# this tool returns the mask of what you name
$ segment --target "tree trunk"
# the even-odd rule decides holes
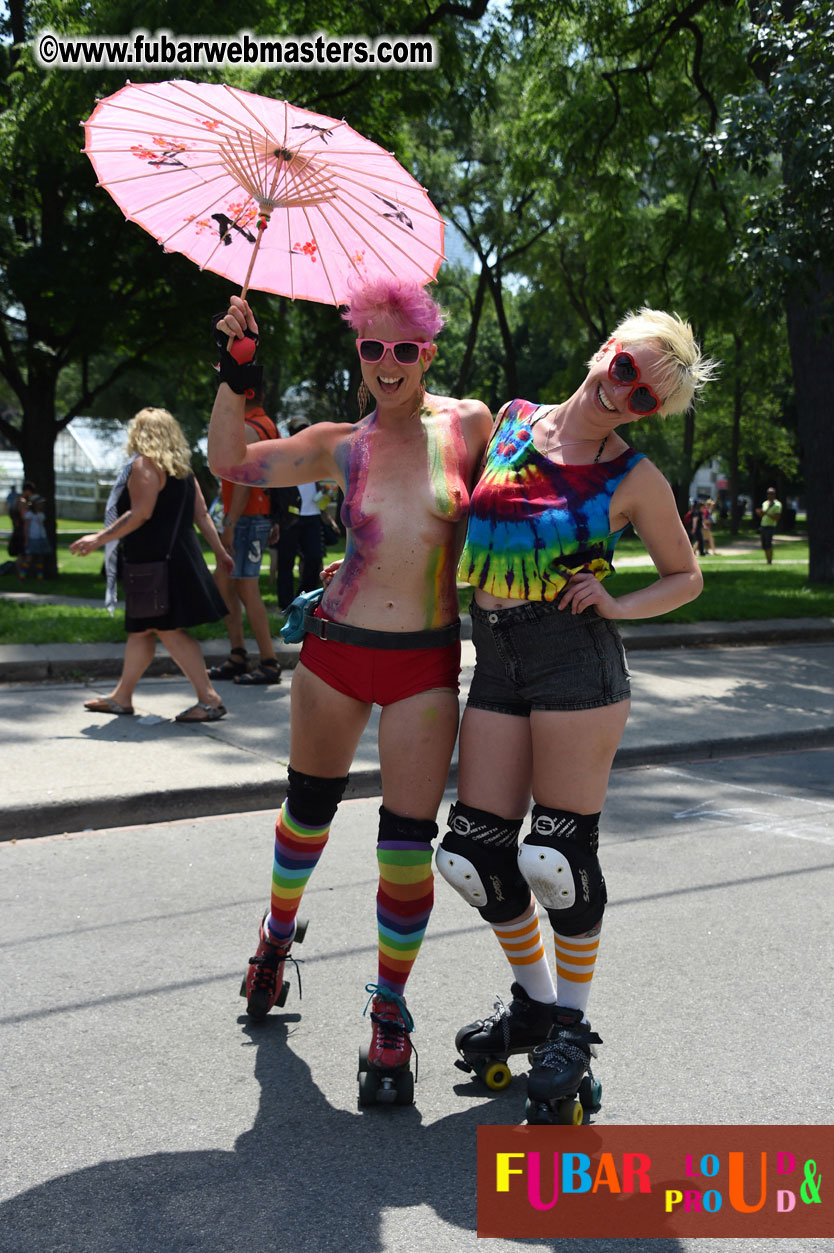
[[[683,440],[681,470],[681,480],[677,486],[676,497],[679,511],[682,515],[686,513],[689,507],[690,500],[689,495],[692,473],[694,450],[695,418],[695,405],[693,401],[687,409],[684,418]]]
[[[786,302],[788,340],[792,364],[807,503],[807,521],[809,540],[809,580],[813,583],[834,584],[834,443],[831,426],[831,409],[834,392],[834,331],[831,326],[834,309],[834,272],[820,272],[811,292],[790,295]]]
[[[466,395],[468,382],[472,364],[487,283],[487,277],[485,267],[482,263],[471,313],[469,329],[466,346],[453,393],[456,397],[462,397]]]
[[[504,359],[503,366],[507,388],[507,399],[515,398],[518,393],[517,371],[515,347],[504,307],[500,259],[493,268],[486,268],[486,276],[490,289],[496,313],[504,349]]]
[[[55,381],[51,374],[46,376],[32,374],[23,408],[23,418],[19,450],[23,463],[24,477],[34,483],[36,491],[46,499],[45,513],[52,552],[44,567],[46,577],[55,578],[58,572],[57,562],[54,445],[59,429],[55,422]]]
[[[740,530],[739,483],[740,430],[743,407],[743,396],[741,372],[743,345],[741,336],[734,335],[735,353],[735,372],[731,440],[728,471],[728,481],[730,532],[734,537]]]

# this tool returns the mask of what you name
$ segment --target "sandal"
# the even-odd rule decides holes
[[[127,707],[122,705],[108,697],[101,697],[92,699],[84,703],[84,708],[90,712],[130,716],[134,715],[134,711],[133,707]]]
[[[198,702],[175,717],[175,721],[182,723],[211,723],[219,720],[227,714],[227,709],[222,703],[216,707],[203,702]]]
[[[257,667],[247,673],[235,676],[234,681],[236,685],[273,685],[281,682],[282,669],[276,658],[261,659]]]
[[[209,669],[208,673],[211,680],[230,680],[247,672],[249,663],[247,649],[240,647],[230,649],[229,657],[224,662]]]

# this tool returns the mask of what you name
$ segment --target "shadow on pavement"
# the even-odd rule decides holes
[[[262,1090],[255,1125],[237,1140],[234,1151],[201,1151],[157,1154],[108,1162],[59,1177],[0,1205],[0,1248],[5,1253],[164,1253],[280,1248],[288,1253],[381,1253],[395,1249],[476,1247],[476,1129],[479,1123],[502,1123],[503,1102],[490,1102],[424,1126],[418,1107],[370,1108],[354,1114],[332,1108],[312,1081],[308,1066],[292,1051],[293,1014],[254,1027],[241,1018],[244,1046],[257,1049],[255,1072]],[[448,1245],[433,1238],[417,1214],[407,1220],[416,1224],[410,1231],[383,1231],[383,1211],[428,1205],[443,1222],[461,1230]],[[629,1240],[554,1240],[551,1247],[572,1253],[610,1248],[637,1249],[644,1242]],[[682,1247],[677,1240],[653,1240],[653,1253],[677,1253]]]

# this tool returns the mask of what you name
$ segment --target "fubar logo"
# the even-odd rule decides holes
[[[823,1178],[834,1178],[834,1126],[743,1126],[604,1127],[584,1126],[479,1127],[478,1132],[478,1236],[502,1238],[674,1237],[727,1239],[743,1237],[795,1239],[834,1236],[834,1204],[823,1191]]]

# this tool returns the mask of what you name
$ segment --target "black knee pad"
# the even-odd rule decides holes
[[[438,826],[434,821],[408,818],[395,814],[380,805],[379,814],[379,825],[378,842],[398,841],[431,845],[438,832]]]
[[[591,930],[602,918],[607,898],[606,887],[597,855],[599,814],[584,815],[534,805],[531,832],[525,837],[519,850],[519,868],[539,903],[545,907],[554,930],[563,935],[579,935]]]
[[[478,909],[484,919],[492,923],[506,922],[521,915],[530,903],[530,888],[519,871],[518,860],[518,837],[522,820],[509,820],[458,802],[449,811],[449,829],[442,840],[436,856],[437,870],[467,902]]]
[[[288,810],[294,819],[305,826],[316,827],[324,827],[332,821],[337,809],[349,778],[329,778],[309,775],[295,770],[290,766],[288,770],[288,788],[286,800]]]

